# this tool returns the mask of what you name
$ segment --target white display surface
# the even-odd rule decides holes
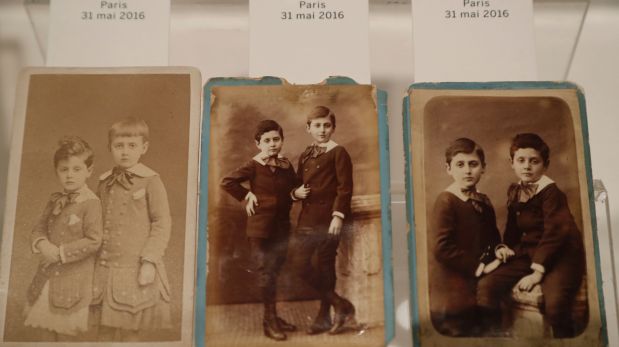
[[[317,83],[330,76],[347,76],[359,83],[370,83],[368,4],[367,0],[325,0],[321,1],[285,0],[249,0],[250,51],[249,60],[249,77],[275,76],[284,78],[290,82],[299,83]]]
[[[168,46],[170,7],[170,0],[134,0],[112,1],[88,0],[51,0],[48,48],[46,62],[48,66],[100,67],[145,66],[168,66]]]
[[[533,9],[532,0],[515,1],[511,0],[412,0],[413,21],[414,69],[416,82],[463,81],[529,81],[537,79],[533,23]]]

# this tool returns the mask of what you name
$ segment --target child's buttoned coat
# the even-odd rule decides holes
[[[59,247],[61,262],[50,265],[46,267],[40,266],[27,292],[29,304],[33,304],[40,295],[45,284],[49,279],[49,293],[50,311],[55,312],[72,313],[89,305],[92,298],[92,288],[94,264],[94,257],[101,244],[102,229],[101,224],[101,204],[99,199],[88,187],[82,187],[74,201],[63,207],[57,215],[53,214],[55,203],[53,199],[49,201],[44,211],[32,232],[32,244],[33,252],[38,253],[37,244],[44,239]]]
[[[326,232],[334,214],[346,219],[350,217],[351,209],[351,201],[353,190],[352,163],[350,156],[343,147],[332,142],[331,147],[326,152],[315,157],[306,158],[305,153],[300,157],[297,173],[299,182],[308,186],[311,191],[308,197],[302,201],[302,210],[298,218],[297,230],[302,232],[306,231],[319,230]]]
[[[248,217],[246,230],[247,236],[252,237],[267,238],[276,233],[289,233],[289,217],[292,201],[290,194],[296,184],[296,177],[292,165],[288,162],[289,167],[285,169],[280,167],[274,168],[268,166],[257,156],[223,178],[221,184],[222,188],[238,200],[242,201],[250,191],[257,196],[258,202],[253,216]],[[241,182],[249,182],[250,190],[242,186]]]
[[[157,304],[160,297],[169,302],[169,286],[165,269],[162,259],[170,237],[171,227],[171,220],[166,190],[158,174],[143,164],[139,164],[127,170],[131,178],[127,187],[113,180],[113,175],[111,170],[100,176],[99,192],[103,206],[103,237],[102,246],[96,262],[94,297],[94,304],[103,303],[103,311],[108,310],[108,316],[114,317],[114,312],[128,312],[134,314]],[[143,261],[155,264],[158,275],[153,283],[143,286],[138,284],[138,273]],[[138,323],[133,321],[128,323],[118,317],[118,321],[101,323],[128,329],[139,329]]]

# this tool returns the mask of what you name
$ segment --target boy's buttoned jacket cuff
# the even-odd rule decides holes
[[[145,263],[146,262],[156,265],[157,263],[156,261],[148,257],[146,257],[142,256],[141,259],[141,263]]]

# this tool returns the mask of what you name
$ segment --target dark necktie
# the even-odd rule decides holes
[[[52,214],[56,216],[60,214],[65,206],[71,203],[73,203],[79,194],[78,192],[73,192],[69,193],[63,192],[59,192],[52,194],[51,199],[54,204],[53,211],[52,209]]]
[[[112,173],[108,179],[106,185],[108,189],[112,187],[116,182],[124,188],[124,189],[129,190],[132,184],[132,180],[135,176],[134,174],[126,170],[116,167],[112,170]]]
[[[473,188],[474,189],[461,189],[462,193],[469,198],[474,208],[478,213],[482,213],[483,211],[483,205],[485,205],[490,206],[491,204],[489,200],[486,195],[478,192]]]

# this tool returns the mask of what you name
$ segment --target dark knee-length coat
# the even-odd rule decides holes
[[[433,315],[442,315],[459,314],[476,306],[476,290],[477,280],[475,273],[480,264],[483,255],[489,253],[493,256],[495,247],[500,243],[500,235],[496,225],[496,219],[493,207],[489,204],[481,204],[481,213],[476,210],[471,200],[467,198],[461,193],[453,189],[449,189],[440,193],[436,200],[432,214],[428,240],[429,262],[430,307]]]

